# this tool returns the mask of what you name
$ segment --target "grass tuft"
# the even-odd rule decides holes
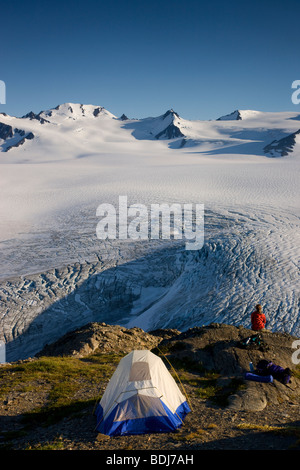
[[[96,354],[87,358],[59,357],[46,357],[5,366],[0,369],[0,398],[13,394],[18,395],[25,392],[29,395],[38,391],[45,391],[45,398],[43,404],[23,413],[22,420],[25,425],[36,424],[47,426],[64,418],[76,415],[99,399],[100,389],[106,385],[122,356],[115,354]]]

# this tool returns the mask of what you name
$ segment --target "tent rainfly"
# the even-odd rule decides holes
[[[112,436],[164,432],[172,432],[182,425],[186,414],[191,411],[184,396],[179,389],[175,381],[160,358],[147,350],[135,350],[122,358],[109,382],[101,400],[98,404],[95,411],[97,421],[96,430],[101,433]]]

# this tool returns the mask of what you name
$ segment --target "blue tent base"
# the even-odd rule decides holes
[[[272,383],[273,381],[273,375],[261,376],[253,373],[247,372],[245,374],[245,379],[247,380],[259,382],[266,383]]]
[[[165,414],[160,416],[150,416],[139,418],[123,420],[124,421],[113,421],[117,414],[122,403],[116,406],[107,417],[103,417],[103,410],[101,405],[99,404],[96,410],[97,423],[96,430],[100,433],[111,436],[130,435],[173,432],[177,429],[182,426],[185,416],[191,411],[186,401],[178,407],[175,413],[172,413],[162,402],[162,405],[165,411]]]

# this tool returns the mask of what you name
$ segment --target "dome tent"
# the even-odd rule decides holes
[[[179,389],[175,381],[162,361],[159,357],[147,350],[135,350],[122,358],[109,382],[101,400],[98,405],[95,412],[97,419],[96,431],[110,436],[164,432],[172,432],[182,425],[186,414],[191,411],[184,396]]]

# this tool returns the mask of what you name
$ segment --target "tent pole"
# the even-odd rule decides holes
[[[190,400],[188,394],[187,394],[185,389],[175,369],[164,353],[160,350],[158,346],[157,347],[158,351],[162,354],[169,364],[174,372],[180,383],[189,403],[191,410],[192,412],[193,410],[193,408]]]

